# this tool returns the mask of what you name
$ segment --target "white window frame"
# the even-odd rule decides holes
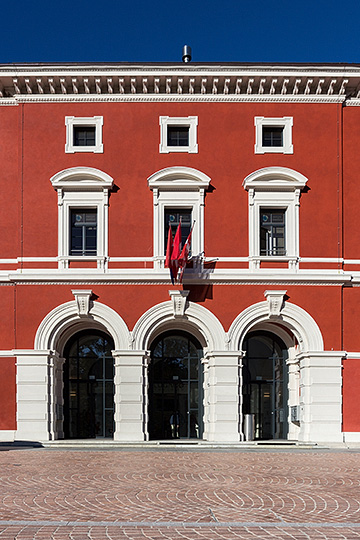
[[[102,133],[103,121],[103,116],[83,117],[65,116],[66,136],[65,153],[75,153],[79,152],[96,153],[103,153]],[[95,127],[95,146],[74,146],[74,128],[75,126]]]
[[[160,138],[159,153],[166,153],[181,152],[184,153],[198,153],[197,134],[198,116],[180,117],[159,116],[160,132]],[[174,126],[189,127],[189,144],[186,146],[168,146],[167,142],[168,138],[168,126]]]
[[[198,170],[186,167],[171,167],[159,171],[148,178],[148,184],[153,193],[153,203],[154,207],[153,216],[153,248],[154,264],[155,268],[159,269],[164,267],[165,257],[164,253],[165,249],[165,236],[164,232],[165,222],[165,209],[192,209],[192,219],[195,223],[192,235],[191,251],[194,259],[202,254],[204,250],[204,205],[205,191],[208,187],[211,179],[206,175]]]
[[[254,117],[255,129],[255,154],[274,153],[293,154],[292,133],[293,121],[293,117],[272,118],[264,117]],[[283,127],[283,145],[277,147],[263,146],[263,126],[270,127]]]
[[[268,167],[254,172],[245,178],[243,185],[249,194],[249,264],[251,269],[259,269],[262,261],[287,261],[290,269],[297,269],[299,257],[299,210],[301,190],[306,186],[307,178],[299,172],[283,167]],[[285,210],[285,239],[286,255],[260,256],[260,211],[263,209]]]
[[[102,171],[96,169],[85,167],[75,167],[59,172],[51,178],[51,182],[58,195],[58,254],[59,268],[64,269],[68,269],[72,261],[97,261],[97,268],[105,268],[107,263],[108,253],[108,193],[113,184],[113,179],[108,175]],[[74,256],[70,255],[70,215],[72,209],[96,209],[97,213],[97,256]]]

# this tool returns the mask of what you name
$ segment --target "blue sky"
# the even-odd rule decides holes
[[[291,1],[281,0],[180,0],[176,2],[169,0],[58,0],[19,0],[15,2],[3,2],[1,8],[0,31],[0,63],[24,62],[181,62],[181,51],[184,44],[192,46],[194,62],[360,62],[359,28],[360,14],[360,0],[342,4],[334,0]]]

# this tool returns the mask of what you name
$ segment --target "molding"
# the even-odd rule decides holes
[[[293,191],[297,189],[303,189],[309,179],[299,172],[290,168],[275,166],[271,166],[254,171],[245,178],[243,182],[243,187],[247,190],[249,189],[285,191]]]
[[[284,306],[284,302],[285,302],[284,298],[286,294],[286,290],[279,291],[277,290],[273,291],[269,290],[265,290],[264,295],[268,303],[269,311],[269,319],[275,319],[280,317],[281,311]]]
[[[75,188],[79,190],[90,190],[111,189],[114,181],[111,176],[101,170],[89,167],[79,166],[65,169],[57,173],[50,178],[50,181],[55,189],[66,189]]]
[[[156,188],[170,190],[196,190],[208,188],[211,178],[204,173],[196,169],[188,167],[178,166],[173,167],[164,168],[151,175],[147,180],[149,188],[152,189]]]
[[[65,153],[75,153],[79,152],[94,153],[103,153],[102,132],[103,120],[103,116],[85,117],[65,116],[66,136]],[[95,128],[95,145],[91,146],[74,146],[74,126],[87,126]]]
[[[90,299],[92,295],[92,290],[84,290],[80,289],[82,290],[73,290],[71,291],[75,298],[76,304],[77,302],[78,314],[81,318],[82,316],[87,317],[89,316],[90,306]]]
[[[254,117],[255,133],[255,154],[276,153],[289,154],[293,154],[292,133],[293,121],[293,117]],[[282,146],[263,146],[263,127],[267,127],[283,127],[283,142]]]
[[[52,350],[56,351],[61,355],[67,339],[74,333],[84,328],[88,328],[95,327],[106,331],[112,336],[115,345],[115,349],[126,349],[129,342],[129,331],[126,324],[119,314],[107,306],[99,302],[91,302],[87,317],[84,315],[79,316],[79,309],[77,301],[70,301],[55,308],[44,317],[37,330],[34,342],[34,350]]]
[[[297,96],[273,95],[230,95],[232,94],[216,95],[207,94],[205,95],[147,94],[123,95],[96,95],[79,94],[75,95],[19,95],[15,96],[11,102],[4,103],[4,105],[18,105],[24,103],[54,103],[105,102],[249,102],[264,103],[268,102],[273,103],[302,103],[319,104],[342,103],[346,100],[343,96],[295,95]],[[0,98],[0,107],[2,104],[2,98]]]
[[[181,329],[189,332],[197,338],[203,347],[205,352],[213,350],[223,350],[225,341],[225,334],[223,326],[214,314],[202,306],[189,301],[183,318],[174,317],[174,306],[172,301],[168,301],[154,306],[144,313],[135,324],[132,334],[132,348],[138,350],[150,350],[151,342],[161,333],[172,328],[177,330]]]
[[[170,290],[169,293],[173,306],[173,314],[174,318],[184,317],[185,313],[185,310],[187,306],[187,298],[190,292],[189,290]]]
[[[198,116],[178,117],[159,116],[160,134],[160,138],[159,153],[198,153],[197,134]],[[188,146],[168,146],[168,127],[172,126],[181,126],[189,128],[188,137]]]
[[[315,351],[324,351],[322,334],[315,320],[303,309],[297,305],[286,302],[285,303],[276,319],[282,326],[286,326],[296,337],[300,348],[300,352]],[[243,339],[247,333],[260,323],[266,322],[271,320],[269,316],[269,303],[265,301],[250,306],[237,316],[231,325],[228,332],[229,350],[242,350]],[[282,295],[285,291],[278,291]]]
[[[154,270],[153,268],[113,269],[77,268],[73,269],[47,269],[39,270],[25,269],[0,273],[0,285],[27,284],[68,284],[77,285],[81,284],[112,283],[144,283],[165,284],[170,285],[169,273],[167,269]],[[299,270],[295,272],[285,268],[279,269],[275,268],[271,269],[266,268],[260,270],[238,269],[221,269],[208,271],[202,270],[192,272],[188,268],[184,275],[184,284],[257,284],[262,283],[270,285],[275,284],[288,285],[292,284],[299,285],[318,285],[337,286],[342,285],[353,286],[352,274],[347,272],[341,272],[337,270],[317,271]]]

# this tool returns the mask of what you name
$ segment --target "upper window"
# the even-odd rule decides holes
[[[77,117],[65,116],[66,135],[65,153],[85,152],[102,153],[103,151],[102,136],[103,116],[87,117]]]
[[[171,167],[159,171],[148,178],[148,185],[153,192],[154,232],[154,250],[155,268],[159,269],[164,267],[169,225],[171,225],[173,237],[181,218],[182,244],[184,244],[192,226],[194,224],[192,235],[191,250],[192,256],[196,257],[204,252],[204,204],[205,192],[209,185],[211,179],[200,171],[186,167]]]
[[[307,178],[296,171],[282,167],[268,167],[254,172],[245,178],[243,185],[249,194],[249,259],[250,267],[256,269],[261,268],[261,261],[268,261],[270,258],[288,262],[290,268],[297,268],[299,256],[299,215],[300,195],[307,182]]]
[[[71,209],[71,223],[70,227],[71,231],[70,248],[70,255],[77,256],[97,256],[97,209]]]
[[[166,250],[169,227],[170,225],[173,237],[174,237],[178,227],[181,221],[181,246],[183,247],[190,232],[192,224],[192,209],[185,209],[165,208],[165,217],[164,221],[165,225],[164,236],[164,243],[165,249],[164,253],[166,256]]]
[[[162,116],[159,118],[160,128],[160,153],[181,152],[194,153],[198,153],[197,136],[198,117],[174,117]]]
[[[105,173],[99,170],[87,167],[74,167],[60,172],[51,178],[52,185],[58,191],[58,259],[60,268],[70,268],[73,261],[88,260],[96,261],[98,268],[103,268],[107,265],[108,245],[108,193],[113,184],[113,179]]]
[[[285,210],[265,209],[260,208],[260,256],[273,256],[286,255],[285,234]]]
[[[293,154],[292,134],[293,118],[291,117],[273,118],[255,117],[255,154],[273,153]]]

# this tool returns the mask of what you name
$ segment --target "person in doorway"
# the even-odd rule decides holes
[[[180,416],[178,410],[171,415],[170,419],[170,423],[172,438],[179,438],[180,430]]]

